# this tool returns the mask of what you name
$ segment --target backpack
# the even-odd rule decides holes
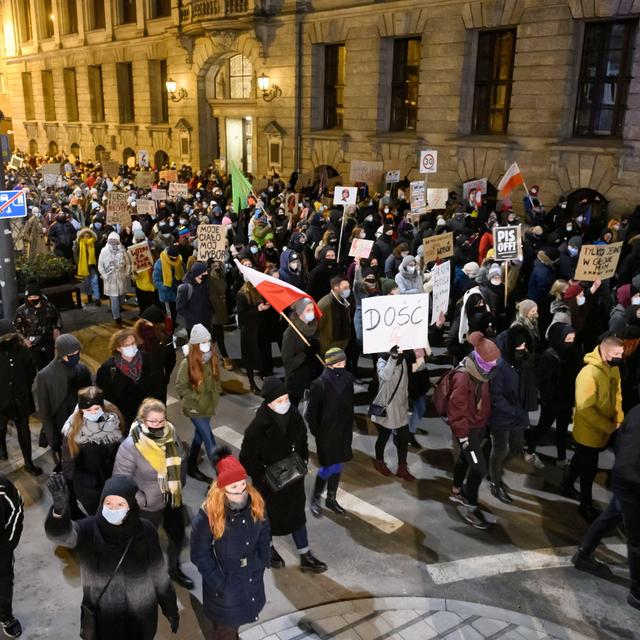
[[[177,290],[177,293],[179,293],[181,288],[182,289],[186,288],[187,292],[187,301],[190,301],[193,293],[193,287],[190,283],[186,282],[180,284]]]
[[[453,374],[459,371],[459,367],[455,367],[445,372],[441,377],[440,377],[435,386],[432,398],[432,403],[438,416],[446,418],[448,411],[448,401],[451,390],[451,383]]]

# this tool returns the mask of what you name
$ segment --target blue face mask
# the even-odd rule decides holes
[[[102,514],[105,519],[108,522],[113,525],[120,525],[124,520],[128,512],[128,508],[116,509],[110,509],[104,505],[102,509]]]
[[[100,222],[95,222],[94,224],[94,228],[97,230],[101,230],[102,226],[102,223]]]
[[[250,252],[253,254],[257,254],[258,252],[258,247],[256,246],[251,246],[250,248]]]

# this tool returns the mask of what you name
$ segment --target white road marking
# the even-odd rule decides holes
[[[447,584],[464,580],[483,578],[508,573],[523,571],[566,567],[571,565],[571,559],[576,550],[576,545],[571,547],[546,548],[534,550],[474,557],[448,562],[427,565],[426,568],[432,580],[437,584]],[[621,544],[607,545],[607,549],[626,557],[626,545]]]
[[[241,447],[243,439],[242,435],[237,433],[237,432],[226,425],[221,425],[214,428],[213,431],[215,437],[224,440],[235,448],[239,450]]]
[[[167,396],[167,400],[166,405],[169,406],[173,405],[179,402],[178,398],[173,397],[172,395],[168,394]]]

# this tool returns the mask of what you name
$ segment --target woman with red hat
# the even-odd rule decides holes
[[[259,492],[251,485],[247,484],[247,473],[242,465],[227,448],[216,449],[217,464],[217,480],[211,485],[204,503],[193,520],[191,538],[191,559],[202,575],[204,612],[212,624],[212,631],[205,637],[211,640],[234,640],[239,638],[238,631],[240,625],[256,621],[266,601],[263,580],[264,569],[270,564],[270,529],[265,510],[265,503]]]

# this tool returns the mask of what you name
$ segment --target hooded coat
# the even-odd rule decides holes
[[[315,354],[319,354],[318,324],[315,319],[310,323],[305,323],[296,313],[292,319],[293,324],[307,339],[310,345],[309,347],[302,341],[297,333],[292,327],[288,326],[283,336],[281,355],[285,373],[285,383],[289,394],[294,397],[301,398],[319,372],[321,364]]]
[[[130,257],[122,244],[114,248],[108,243],[100,253],[98,260],[98,270],[100,275],[103,280],[104,292],[105,296],[122,296],[129,290],[132,270]]]
[[[206,327],[210,327],[213,313],[210,300],[210,291],[206,277],[201,284],[196,282],[191,272],[186,274],[183,283],[177,288],[176,308],[178,313],[184,321],[188,335],[194,325],[199,323]]]
[[[397,359],[391,356],[379,358],[377,362],[377,371],[380,384],[378,392],[372,403],[386,407],[386,416],[371,416],[371,421],[389,429],[398,429],[408,424],[408,413],[409,409],[408,386],[409,381],[408,368],[404,355],[400,354]]]
[[[416,258],[410,255],[404,257],[400,265],[398,272],[395,276],[395,280],[398,286],[400,294],[414,294],[423,293],[423,283],[422,276],[418,268]],[[407,270],[407,266],[410,264],[415,264],[416,268],[413,274],[410,274]]]
[[[555,270],[553,261],[547,255],[544,251],[540,250],[537,253],[532,272],[528,284],[527,298],[533,300],[540,306],[545,302],[555,278]]]

